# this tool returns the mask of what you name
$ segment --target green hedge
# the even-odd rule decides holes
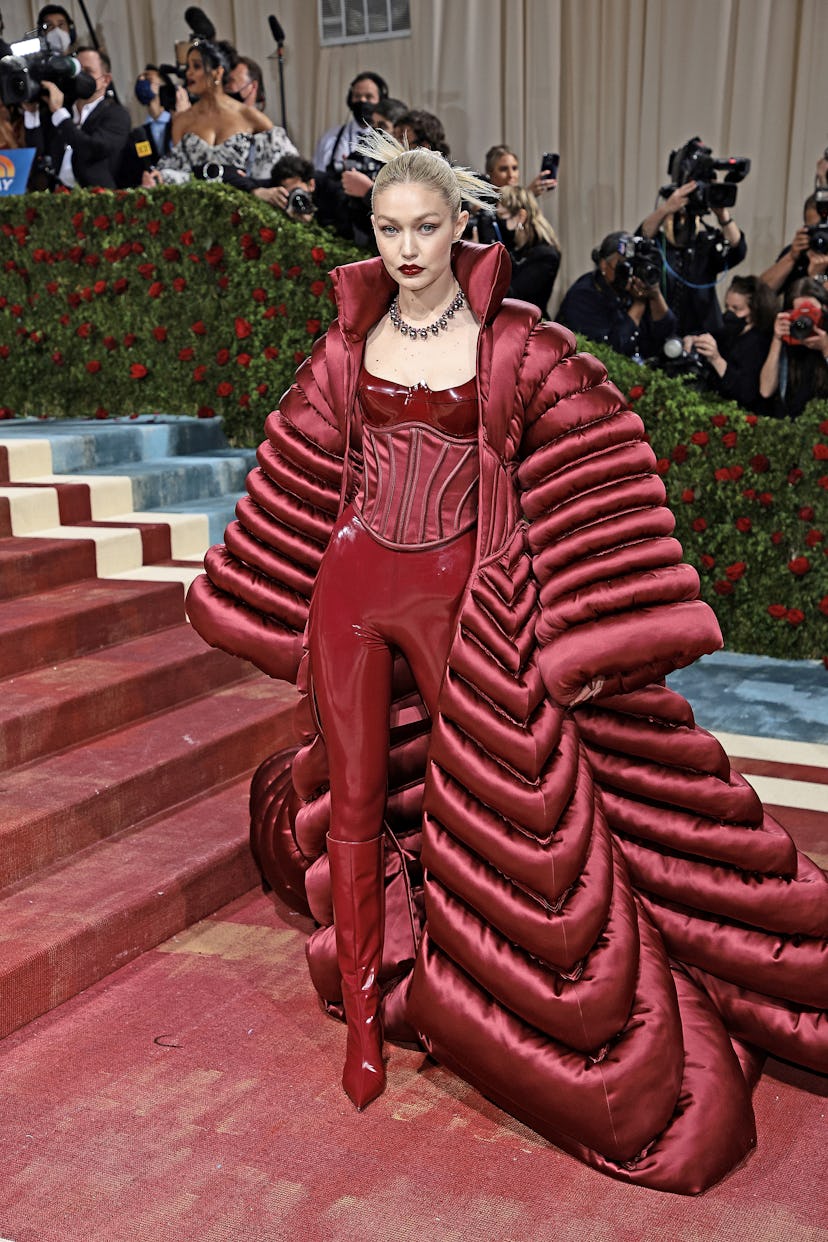
[[[150,191],[84,192],[0,199],[0,229],[5,236],[0,311],[0,418],[17,415],[101,417],[155,411],[221,417],[231,444],[258,444],[264,419],[292,379],[296,366],[332,315],[329,269],[363,255],[319,227],[298,225],[254,198],[223,186],[190,185]],[[675,379],[640,367],[600,345],[581,343],[603,360],[611,377],[644,420],[677,522],[677,534],[701,577],[703,595],[719,615],[729,648],[786,657],[826,658],[828,646],[828,402],[815,403],[795,422],[758,418]]]
[[[317,227],[299,225],[252,196],[221,186],[188,185],[148,191],[37,194],[0,200],[0,223],[5,257],[0,306],[0,414],[100,417],[158,411],[221,417],[231,443],[258,443],[264,418],[291,381],[297,365],[332,315],[329,268],[358,256],[356,249]]]

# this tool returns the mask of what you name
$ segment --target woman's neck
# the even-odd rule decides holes
[[[429,322],[442,313],[453,300],[457,292],[458,283],[452,269],[448,269],[444,276],[422,291],[412,291],[399,287],[398,292],[398,304],[401,315],[413,324]]]

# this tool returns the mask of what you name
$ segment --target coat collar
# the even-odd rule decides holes
[[[346,337],[356,339],[364,337],[383,312],[398,286],[387,272],[381,258],[377,257],[336,268],[331,273],[338,310],[339,324]],[[500,243],[486,246],[467,242],[456,242],[452,251],[452,267],[473,312],[483,324],[490,323],[507,292],[511,277],[511,264],[507,251]]]

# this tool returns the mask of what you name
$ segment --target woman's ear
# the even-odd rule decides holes
[[[468,210],[462,210],[459,214],[455,223],[454,232],[454,241],[460,240],[467,226],[470,217]]]

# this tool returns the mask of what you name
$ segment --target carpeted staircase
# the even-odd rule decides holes
[[[258,883],[247,843],[249,777],[263,757],[284,745],[291,736],[292,688],[258,674],[248,664],[207,648],[185,621],[184,592],[209,544],[221,537],[254,456],[227,448],[218,424],[189,419],[148,419],[113,423],[18,423],[0,426],[0,1034],[9,1033]]]

